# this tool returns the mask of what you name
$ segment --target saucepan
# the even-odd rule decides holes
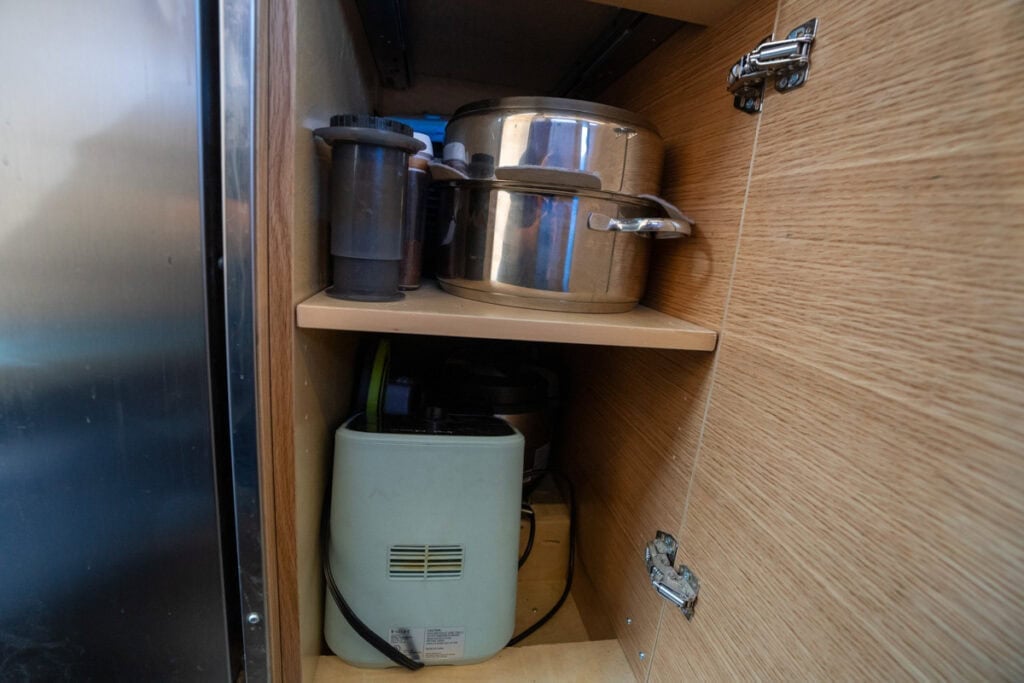
[[[670,204],[654,196],[640,196],[573,188],[566,185],[529,183],[520,181],[459,179],[444,182],[440,212],[441,255],[438,280],[445,290],[463,297],[514,306],[560,311],[606,313],[630,310],[640,301],[645,285],[653,238],[681,237],[690,233],[691,222]],[[519,178],[537,178],[523,170]]]

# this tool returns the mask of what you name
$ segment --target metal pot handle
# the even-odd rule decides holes
[[[677,207],[663,198],[654,195],[642,194],[637,197],[657,203],[665,212],[668,217],[685,222],[691,228],[695,225],[694,221],[686,215]],[[656,238],[665,238],[678,237],[678,235],[657,233]],[[684,233],[689,236],[693,231],[689,229]]]
[[[602,182],[600,176],[593,172],[554,167],[550,167],[534,165],[519,165],[517,166],[502,166],[497,168],[495,172],[495,179],[540,185],[556,186],[574,189],[602,190]]]
[[[639,233],[644,234],[650,233],[659,238],[677,238],[691,233],[689,223],[672,218],[656,217],[624,218],[614,218],[600,213],[591,213],[588,218],[588,227],[593,230],[602,231]]]

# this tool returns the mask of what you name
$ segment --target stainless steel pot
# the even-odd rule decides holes
[[[441,208],[441,254],[439,279],[444,290],[463,297],[519,307],[578,312],[621,312],[635,307],[644,291],[652,241],[649,236],[677,237],[690,233],[689,221],[670,206],[676,217],[668,217],[660,200],[602,192],[538,186],[507,181],[462,180],[446,183]]]
[[[509,97],[468,104],[458,109],[446,127],[445,143],[461,143],[466,153],[470,178],[519,181],[521,174],[539,168],[576,173],[573,187],[630,194],[659,194],[664,151],[662,139],[652,124],[638,114],[606,105],[576,100],[545,97]]]

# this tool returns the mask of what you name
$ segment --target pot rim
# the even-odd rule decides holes
[[[575,99],[538,96],[513,96],[476,101],[459,107],[450,119],[449,124],[466,115],[494,111],[527,111],[587,114],[611,119],[650,130],[660,138],[660,132],[647,118],[635,112],[605,104]]]

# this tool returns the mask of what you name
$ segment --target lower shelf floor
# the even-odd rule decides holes
[[[617,639],[593,641],[532,645],[504,649],[492,659],[475,665],[427,667],[415,674],[417,681],[472,682],[532,681],[538,683],[561,683],[569,681],[592,683],[634,683],[635,679]],[[408,672],[402,669],[362,669],[351,666],[334,656],[320,656],[317,666],[314,683],[374,682],[407,680]]]

